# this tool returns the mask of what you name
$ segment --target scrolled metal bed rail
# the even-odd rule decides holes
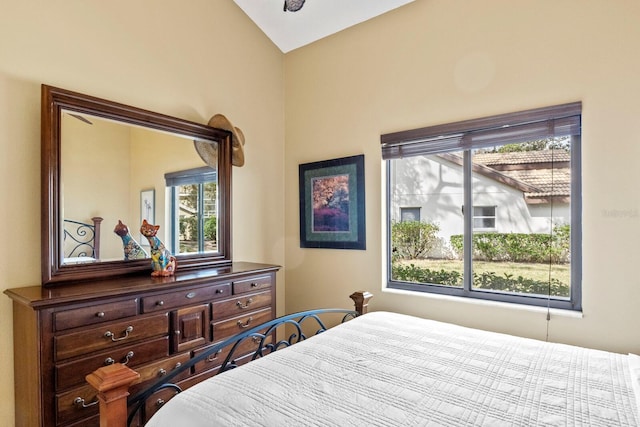
[[[356,311],[343,309],[320,309],[300,312],[283,316],[256,326],[222,341],[210,347],[205,351],[183,364],[179,368],[167,373],[142,391],[128,398],[127,403],[129,410],[127,424],[129,427],[139,414],[146,423],[148,417],[145,412],[145,402],[161,389],[172,388],[178,393],[182,391],[178,385],[171,383],[171,380],[200,362],[206,360],[211,356],[218,354],[227,347],[231,347],[219,368],[217,375],[238,366],[236,362],[238,358],[251,355],[250,359],[254,360],[304,340],[311,336],[324,332],[327,328],[320,316],[328,314],[342,314],[342,323],[361,314]],[[252,340],[255,344],[255,350],[238,354],[235,353],[246,340]],[[294,329],[286,338],[271,342],[271,339],[275,340],[277,330],[281,328]],[[312,334],[305,334],[304,330],[314,330]]]

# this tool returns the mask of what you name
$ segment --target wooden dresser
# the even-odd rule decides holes
[[[175,277],[153,278],[147,274],[72,283],[49,288],[39,286],[11,289],[4,292],[13,299],[16,416],[16,426],[99,426],[94,390],[85,382],[85,376],[102,366],[116,362],[124,362],[141,374],[139,388],[145,383],[165,374],[212,344],[241,331],[275,317],[275,276],[278,266],[250,263],[234,263],[227,267],[177,272]],[[185,388],[215,374],[219,361],[211,358],[180,377],[179,384]],[[163,403],[159,397],[147,409],[152,413]]]

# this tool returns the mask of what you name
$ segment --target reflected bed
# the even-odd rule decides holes
[[[94,262],[100,259],[100,226],[103,218],[99,217],[91,217],[91,223],[78,221],[70,219],[64,219],[63,224],[63,246],[64,252],[63,264],[77,264]]]

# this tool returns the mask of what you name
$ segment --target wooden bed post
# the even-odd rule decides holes
[[[360,315],[368,313],[368,302],[373,296],[372,294],[366,291],[357,291],[350,295],[350,298],[354,301],[355,305],[355,309]]]
[[[128,387],[135,381],[140,378],[140,374],[119,363],[115,363],[101,368],[86,376],[86,381],[98,391],[99,408],[100,418],[100,427],[126,427],[127,419],[127,397],[129,396]]]
[[[94,253],[93,255],[95,259],[100,260],[100,231],[101,223],[104,219],[101,217],[91,217],[94,227],[94,241],[93,243]]]

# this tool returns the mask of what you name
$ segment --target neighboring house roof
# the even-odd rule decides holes
[[[523,192],[526,202],[531,204],[546,203],[552,200],[569,203],[570,199],[571,173],[570,164],[570,152],[563,150],[550,150],[499,153],[473,153],[473,169],[475,173],[481,174],[515,188]],[[446,154],[441,156],[460,165],[463,158],[455,154]]]

